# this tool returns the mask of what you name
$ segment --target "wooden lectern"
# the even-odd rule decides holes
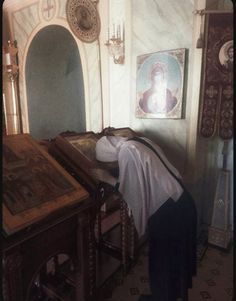
[[[79,133],[67,132],[62,133],[56,137],[49,147],[49,151],[52,156],[70,173],[86,188],[94,199],[97,207],[97,214],[95,232],[98,253],[104,253],[108,254],[113,258],[114,264],[113,272],[122,265],[124,273],[126,273],[128,266],[132,261],[134,257],[139,243],[137,238],[137,234],[134,225],[132,216],[128,213],[128,209],[126,204],[119,193],[114,191],[114,188],[107,184],[99,182],[91,176],[91,168],[103,168],[107,170],[115,176],[118,176],[118,166],[117,162],[111,163],[104,163],[96,160],[95,151],[96,142],[104,135],[114,135],[127,137],[131,138],[139,135],[129,128],[122,128],[118,129],[112,128],[106,128],[100,133],[96,134],[92,132]],[[97,277],[97,285],[99,288],[102,284],[110,275],[109,272],[105,275]],[[98,270],[101,270],[101,266],[98,261]],[[110,267],[113,266],[113,262],[111,262]]]
[[[68,300],[87,301],[94,295],[95,283],[94,225],[95,213],[93,201],[86,190],[69,174],[27,134],[3,136],[3,202],[2,206],[3,218],[3,228],[1,237],[2,243],[3,269],[3,293],[4,301],[60,300]],[[70,269],[67,274],[62,272],[61,266],[66,259],[70,261]],[[72,290],[69,290],[72,281],[76,289],[74,295],[70,295]],[[71,279],[69,274],[73,269],[74,279]]]

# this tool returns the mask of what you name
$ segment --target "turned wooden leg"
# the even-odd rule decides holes
[[[100,209],[96,216],[95,230],[97,243],[99,244],[101,240],[102,233],[101,232],[101,214]]]
[[[98,211],[97,209],[96,219],[95,228],[96,238],[99,245],[102,236],[101,223],[101,207],[103,203],[104,194],[105,192],[104,187],[100,186],[98,186],[95,198],[95,201],[97,205]]]
[[[89,229],[89,242],[88,240],[89,248],[88,252],[89,256],[88,255],[89,259],[88,265],[89,267],[89,276],[88,274],[89,280],[89,296],[91,297],[95,295],[96,285],[96,248],[95,244],[94,227],[94,223],[92,218],[90,218]]]
[[[94,296],[95,291],[96,275],[95,247],[94,228],[94,224],[88,214],[83,214],[79,216],[78,221],[77,242],[77,246],[78,262],[76,272],[76,301],[87,301]]]
[[[21,268],[22,258],[21,254],[19,252],[15,252],[9,255],[3,255],[3,297],[4,301],[25,301],[24,299],[23,292],[22,288],[23,288]]]
[[[125,202],[121,199],[120,209],[121,219],[121,241],[122,255],[122,259],[123,271],[125,275],[127,272],[127,206]]]
[[[130,228],[129,226],[130,232],[130,257],[133,261],[134,258],[135,248],[135,229],[133,216],[134,215],[130,214]]]

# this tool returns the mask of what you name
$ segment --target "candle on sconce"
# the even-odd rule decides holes
[[[6,65],[11,65],[11,58],[10,53],[6,53],[5,55],[5,59]]]
[[[122,39],[123,36],[124,38],[124,24],[120,23],[116,22],[118,23],[112,23],[112,28],[110,27],[109,26],[107,30],[108,34],[108,41],[104,44],[108,47],[108,51],[109,55],[113,57],[113,60],[115,64],[124,64],[125,55],[124,50],[124,42]],[[112,31],[112,33],[109,32]],[[111,34],[111,38],[110,36]]]
[[[122,42],[122,24],[119,25],[120,29],[119,28],[120,35],[120,39]]]
[[[125,27],[123,22],[122,27],[122,39],[124,42],[125,36]]]
[[[116,32],[116,38],[120,37],[119,36],[119,30],[117,25]]]
[[[108,29],[108,42],[110,38],[109,26]]]
[[[118,38],[122,39],[121,38],[121,36],[120,23],[118,26]]]

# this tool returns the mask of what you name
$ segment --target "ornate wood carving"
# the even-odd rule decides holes
[[[135,251],[135,228],[133,214],[130,218],[130,256],[132,260],[134,259]]]
[[[226,85],[222,85],[222,97],[220,106],[219,127],[219,136],[223,139],[229,139],[233,137],[233,89],[232,85],[224,84]]]
[[[212,137],[216,132],[223,140],[231,139],[233,136],[233,90],[232,86],[233,78],[233,17],[232,13],[206,14],[205,39],[205,43],[203,67],[204,74],[203,79],[202,100],[200,124],[200,133],[203,137],[208,138]]]
[[[87,212],[80,215],[78,219],[78,227],[80,230],[76,232],[78,233],[77,240],[77,250],[78,258],[83,258],[83,260],[79,260],[79,263],[77,273],[77,277],[76,294],[79,299],[84,300],[89,296],[93,296],[95,292],[96,285],[95,248],[94,225],[90,220],[95,220],[95,216],[90,216],[91,212]]]
[[[29,134],[15,135],[5,136],[3,140],[3,219],[3,230],[8,235],[15,233],[42,220],[46,216],[55,211],[62,209],[67,210],[70,206],[78,204],[88,197],[87,191],[67,173],[61,167],[48,153],[43,150]]]
[[[122,255],[122,260],[123,270],[125,274],[127,271],[127,255],[128,245],[127,228],[127,224],[128,220],[127,211],[128,210],[127,205],[123,199],[121,199],[120,211],[121,217],[121,230],[122,234],[121,237]]]
[[[206,137],[210,137],[215,133],[217,116],[217,107],[219,96],[219,89],[213,84],[208,85],[210,86],[206,86],[204,103],[203,104],[202,118],[201,131],[202,136]]]

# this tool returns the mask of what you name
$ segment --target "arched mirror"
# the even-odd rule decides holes
[[[80,132],[86,130],[84,88],[83,76],[81,62],[79,51],[76,43],[73,37],[69,31],[63,27],[58,25],[50,25],[39,31],[33,39],[28,52],[26,62],[26,83],[28,108],[29,126],[30,134],[37,139],[44,139],[53,138],[59,133],[67,130]]]

